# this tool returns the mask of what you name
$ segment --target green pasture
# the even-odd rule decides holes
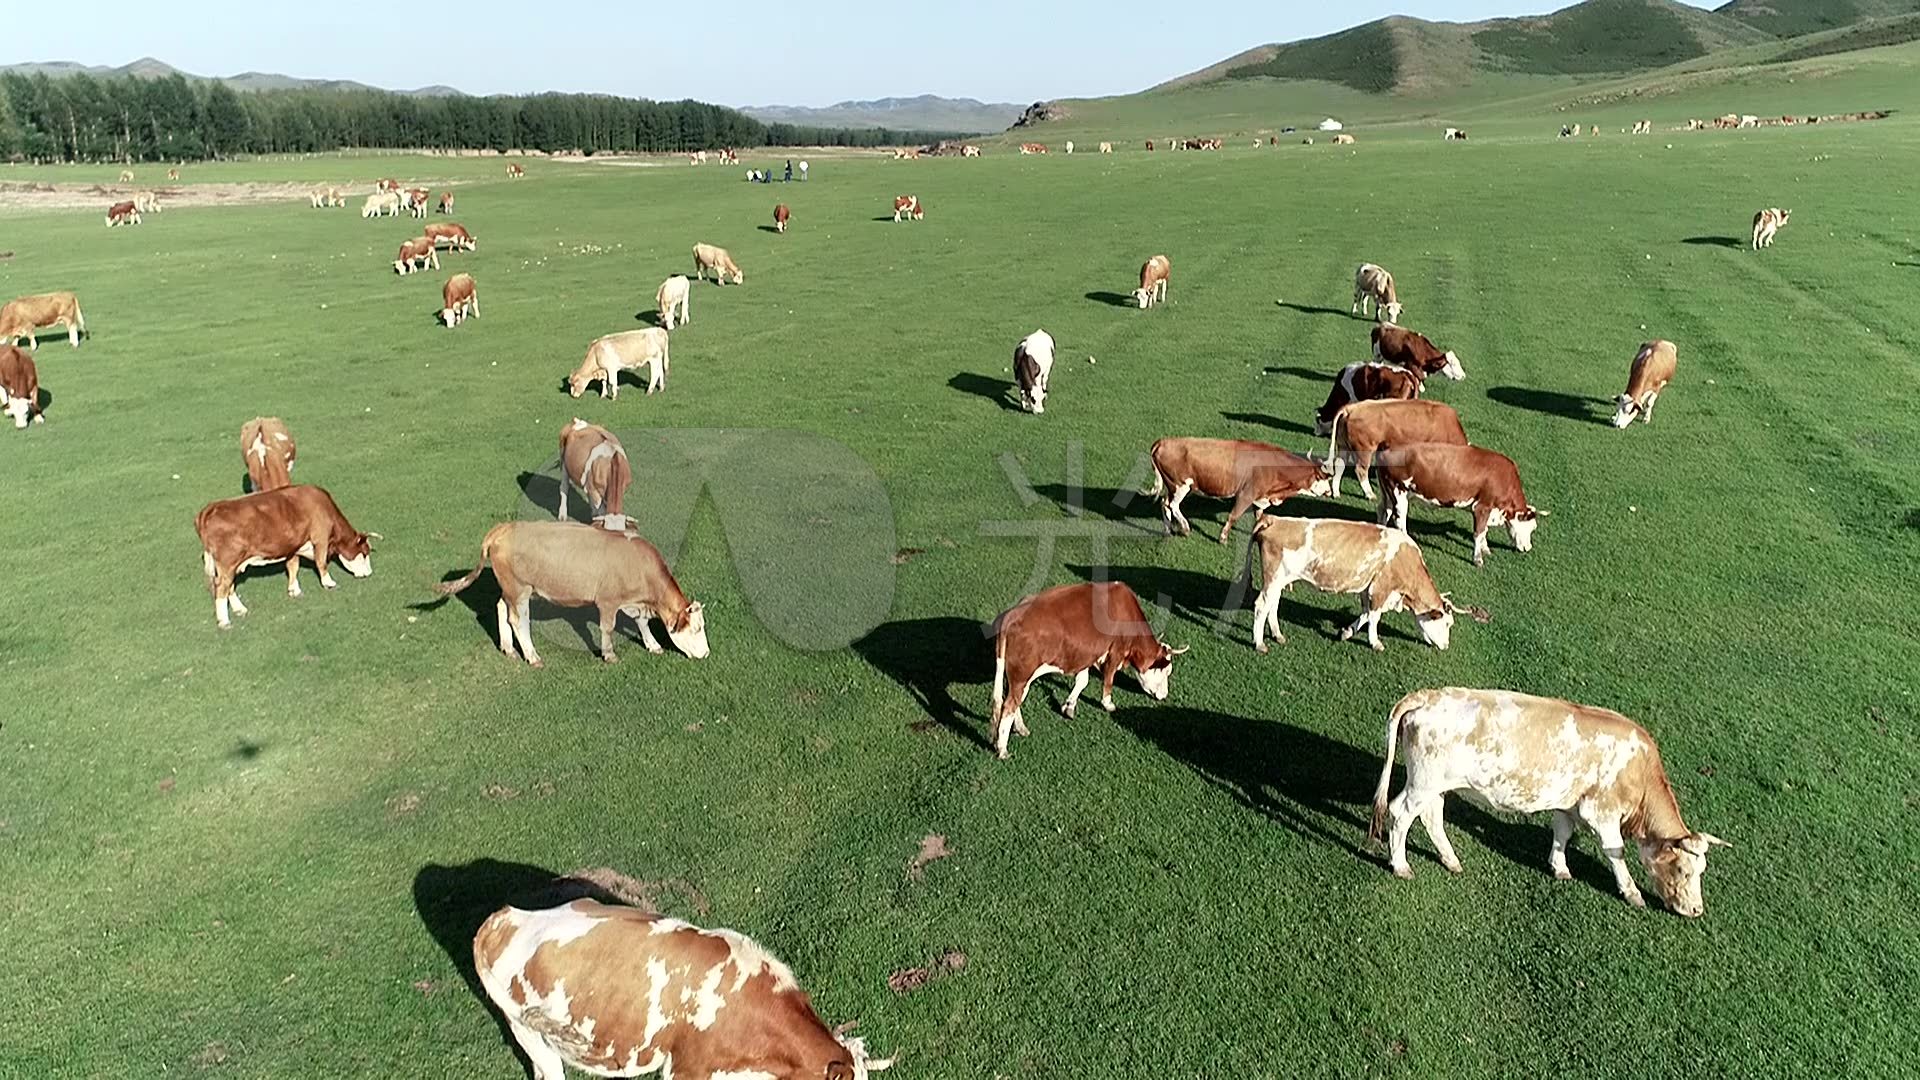
[[[676,915],[746,931],[791,963],[829,1023],[853,1020],[903,1077],[1902,1076],[1920,1057],[1911,1004],[1920,976],[1919,708],[1920,236],[1914,217],[1920,126],[1906,113],[1877,124],[1566,144],[1549,135],[1210,154],[821,162],[807,185],[746,185],[736,170],[539,164],[508,184],[496,160],[342,159],[189,167],[190,180],[454,179],[479,249],[404,279],[387,266],[414,223],[282,204],[170,211],[108,231],[95,210],[7,216],[0,295],[76,289],[92,337],[39,348],[47,423],[0,433],[0,761],[0,1076],[519,1077],[521,1068],[466,974],[468,938],[484,914],[562,871],[611,866]],[[1367,355],[1367,322],[1347,316],[1353,267],[1364,259],[1395,271],[1409,323],[1464,358],[1467,381],[1435,385],[1477,442],[1512,455],[1546,519],[1528,556],[1497,533],[1487,567],[1473,569],[1465,513],[1418,506],[1411,525],[1440,587],[1492,614],[1437,653],[1390,615],[1384,655],[1333,638],[1355,601],[1298,590],[1280,607],[1289,642],[1257,657],[1241,573],[1247,525],[1225,549],[1203,536],[1226,506],[1193,499],[1194,538],[1161,539],[1140,458],[1160,435],[1230,435],[1325,451],[1307,430],[1335,370]],[[1364,834],[1388,707],[1413,688],[1503,686],[1619,708],[1657,735],[1688,823],[1718,834],[1701,921],[1627,907],[1583,834],[1568,883],[1551,879],[1546,824],[1449,804],[1465,875],[1445,874],[1416,834],[1413,882],[1395,881]],[[557,430],[577,415],[620,432],[634,460],[633,512],[708,613],[712,657],[647,656],[623,622],[620,664],[606,666],[549,610],[539,672],[495,650],[492,579],[436,604],[433,585],[471,569],[489,525],[550,510]],[[1186,647],[1164,704],[1121,682],[1117,714],[1050,715],[1061,680],[1037,688],[1009,763],[985,749],[991,659],[977,626],[1036,586],[1105,576],[1131,583]],[[372,577],[289,600],[274,567],[244,580],[251,615],[217,631],[192,522],[202,504],[241,493],[240,424],[259,413],[284,417],[301,448],[295,479],[326,486],[358,528],[380,532]],[[568,400],[561,383],[596,335],[629,328],[698,240],[731,248],[747,284],[696,287],[664,395]],[[1639,342],[1676,340],[1681,371],[1649,426],[1605,426]],[[1013,343],[1042,326],[1060,343],[1046,415],[1017,413],[1006,396]],[[458,269],[477,277],[482,316],[451,332],[434,324],[441,280]],[[1173,259],[1170,304],[1146,313],[1124,305],[1141,261],[1159,251]],[[1745,250],[1754,209],[1795,209],[1773,250]],[[901,995],[888,976],[953,953],[939,978]],[[1353,492],[1287,512],[1370,518]],[[902,192],[922,197],[924,222],[885,221]],[[908,873],[929,834],[952,854]],[[776,200],[792,205],[792,232],[764,230]]]

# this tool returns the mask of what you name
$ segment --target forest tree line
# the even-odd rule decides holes
[[[354,91],[303,89],[241,92],[219,81],[195,82],[177,73],[160,79],[8,73],[0,74],[0,160],[42,162],[190,161],[253,154],[313,153],[352,148],[618,153],[623,152],[685,152],[733,147],[821,145],[858,147],[927,144],[952,133],[894,131],[874,128],[834,129],[763,123],[733,109],[695,101],[664,102],[599,95],[554,93],[525,96],[414,96],[376,90]]]

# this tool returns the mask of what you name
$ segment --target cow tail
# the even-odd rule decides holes
[[[1425,703],[1424,695],[1414,694],[1402,699],[1395,707],[1390,715],[1386,731],[1386,751],[1383,769],[1374,794],[1371,822],[1368,835],[1370,840],[1378,840],[1383,837],[1387,812],[1389,788],[1393,773],[1397,743],[1404,720],[1416,709]]]
[[[997,634],[995,645],[995,664],[994,679],[991,699],[992,709],[992,722],[997,725],[1000,718],[1005,698],[1005,636]]]
[[[1335,459],[1338,449],[1339,428],[1347,409],[1344,407],[1337,411],[1330,424],[1330,441],[1327,460],[1330,466]]]
[[[436,591],[443,595],[451,595],[456,594],[471,586],[488,566],[495,544],[509,526],[505,524],[500,524],[491,529],[483,540],[481,556],[480,561],[472,571],[462,578],[455,581],[442,583],[436,586]]]
[[[1150,450],[1150,466],[1153,472],[1153,482],[1150,488],[1142,490],[1139,494],[1149,497],[1162,497],[1165,492],[1165,478],[1161,470],[1156,456]],[[1155,443],[1156,451],[1159,444]]]

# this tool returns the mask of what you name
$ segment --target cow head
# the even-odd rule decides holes
[[[1137,307],[1141,309],[1145,309],[1150,305],[1152,293],[1150,289],[1144,288],[1133,290],[1132,296]]]
[[[1314,477],[1302,490],[1302,494],[1331,499],[1337,499],[1338,495],[1329,461],[1307,456],[1317,465]]]
[[[1440,373],[1450,380],[1455,381],[1462,381],[1466,378],[1463,366],[1455,353],[1449,349],[1444,355],[1444,364],[1440,369]]]
[[[568,375],[567,384],[570,396],[577,399],[581,397],[588,385],[596,378],[600,377],[599,370],[590,364]]]
[[[10,396],[0,389],[0,407],[13,418],[16,429],[23,429],[27,427],[33,402],[24,396]]]
[[[1157,653],[1151,653],[1144,663],[1136,662],[1136,668],[1142,690],[1156,700],[1166,701],[1169,691],[1172,659],[1188,651],[1188,647],[1172,648],[1162,643],[1157,643]]]
[[[1024,404],[1031,413],[1039,415],[1044,413],[1044,402],[1046,395],[1046,387],[1044,381],[1037,381],[1034,385],[1023,392]]]
[[[878,1059],[870,1057],[862,1038],[835,1036],[851,1057],[852,1061],[836,1060],[828,1063],[825,1070],[824,1080],[867,1080],[871,1074],[888,1070],[894,1063],[894,1059]]]
[[[1441,651],[1448,649],[1456,610],[1448,594],[1440,594],[1441,606],[1437,609],[1425,612],[1416,612],[1416,617],[1422,638]]]
[[[1732,846],[1708,833],[1694,832],[1679,840],[1643,840],[1639,842],[1640,854],[1649,869],[1654,885],[1666,906],[1676,914],[1689,918],[1701,916],[1704,911],[1702,884],[1708,850],[1714,846]]]
[[[1507,523],[1507,528],[1517,550],[1521,552],[1531,551],[1533,533],[1537,527],[1539,517],[1546,514],[1529,504],[1521,512],[1510,517]]]
[[[1615,398],[1617,409],[1611,423],[1616,429],[1623,429],[1629,426],[1640,410],[1639,404],[1630,396],[1622,393]]]
[[[1784,226],[1788,221],[1792,212],[1790,209],[1783,209],[1779,211],[1778,222],[1778,226]]]
[[[371,564],[370,560],[371,540],[377,538],[378,534],[359,532],[342,539],[336,549],[337,556],[341,565],[348,573],[357,578],[365,578],[371,575]]]
[[[1380,306],[1383,321],[1391,325],[1398,325],[1403,306],[1400,302],[1394,301]]]
[[[449,328],[454,327],[462,319],[462,312],[454,308],[443,308],[440,314],[440,320]]]
[[[674,645],[690,658],[697,659],[706,658],[710,653],[710,648],[707,640],[703,606],[697,602],[690,602],[682,614],[678,625],[666,623],[667,632]]]

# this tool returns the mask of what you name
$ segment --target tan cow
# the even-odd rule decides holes
[[[151,191],[141,191],[134,194],[133,202],[135,210],[141,214],[162,212],[157,194]]]
[[[716,273],[715,283],[725,285],[730,274],[736,284],[744,285],[744,275],[724,248],[699,242],[692,248],[696,272],[696,279],[704,282],[709,271]]]
[[[1375,455],[1395,447],[1429,443],[1464,446],[1469,444],[1457,412],[1445,403],[1422,400],[1381,399],[1355,402],[1338,411],[1332,424],[1328,461],[1332,467],[1331,485],[1337,498],[1346,463],[1351,458],[1365,498],[1374,498],[1370,477]]]
[[[1110,141],[1103,141],[1098,144],[1098,151],[1102,154],[1110,154],[1114,152],[1113,145]]]
[[[566,1067],[601,1076],[657,1075],[662,1080],[868,1080],[893,1062],[869,1057],[863,1040],[839,1035],[821,1021],[788,967],[746,936],[730,930],[709,930],[633,908],[582,899],[544,910],[500,909],[483,923],[473,941],[474,971],[532,1066],[534,1080],[565,1080]]]
[[[1694,918],[1705,912],[1701,883],[1709,849],[1727,842],[1685,826],[1655,740],[1642,726],[1611,710],[1503,690],[1447,688],[1416,690],[1395,704],[1386,727],[1386,761],[1374,795],[1371,837],[1388,836],[1390,868],[1397,877],[1412,878],[1405,845],[1414,819],[1422,822],[1443,866],[1458,874],[1462,867],[1444,831],[1443,798],[1450,791],[1466,789],[1496,807],[1519,813],[1553,812],[1549,866],[1557,880],[1571,879],[1565,852],[1578,818],[1597,834],[1621,896],[1637,908],[1645,903],[1624,858],[1625,841],[1633,840],[1663,902],[1676,914]],[[1407,785],[1389,802],[1388,795],[1397,747],[1406,746]]]
[[[674,275],[663,281],[656,292],[656,306],[661,324],[667,330],[690,323],[690,302],[691,282],[683,275]]]
[[[363,578],[371,574],[370,541],[379,535],[355,531],[326,490],[310,485],[296,485],[210,503],[196,516],[196,530],[202,542],[204,567],[215,602],[217,623],[221,629],[230,629],[229,612],[243,616],[248,612],[235,590],[237,576],[251,566],[285,562],[289,597],[302,596],[296,575],[302,556],[313,561],[325,589],[338,587],[328,568],[329,557],[337,556],[350,575]]]
[[[181,177],[180,172],[178,168],[169,168],[166,174],[168,181],[179,181]]]
[[[582,364],[568,379],[570,394],[578,399],[590,384],[597,380],[601,382],[601,396],[617,400],[618,374],[621,370],[650,366],[647,395],[663,389],[669,368],[669,340],[667,330],[658,326],[606,335],[591,343]]]
[[[1036,154],[1046,155],[1049,151],[1046,145],[1038,143],[1021,143],[1019,149],[1019,153],[1023,155]]]
[[[570,522],[517,521],[496,525],[485,535],[479,564],[466,577],[436,587],[444,595],[459,593],[491,566],[501,593],[496,608],[500,651],[512,657],[516,637],[522,654],[532,667],[544,666],[531,640],[530,601],[536,594],[553,604],[570,607],[595,606],[599,614],[602,660],[614,663],[613,638],[617,618],[622,612],[637,623],[644,647],[654,655],[664,652],[648,628],[648,619],[658,617],[674,645],[693,660],[709,656],[703,608],[684,594],[657,549],[636,533]]]
[[[454,211],[455,201],[455,196],[453,191],[449,190],[443,192],[438,203],[438,212],[442,214],[450,214]]]
[[[1371,263],[1363,263],[1356,269],[1351,313],[1365,317],[1369,302],[1374,307],[1373,316],[1379,321],[1397,323],[1404,307],[1399,303],[1392,275],[1383,268]]]
[[[1434,444],[1418,444],[1399,447],[1379,460],[1382,481],[1378,515],[1379,522],[1406,529],[1409,495],[1439,506],[1473,508],[1473,563],[1482,566],[1489,550],[1486,534],[1490,526],[1505,524],[1517,550],[1528,553],[1539,518],[1547,513],[1527,503],[1516,464],[1504,455],[1480,447]]]
[[[1632,362],[1627,390],[1616,398],[1617,411],[1611,422],[1614,427],[1624,429],[1631,424],[1636,415],[1644,422],[1649,422],[1654,403],[1675,375],[1677,367],[1677,345],[1667,340],[1655,340],[1643,344]]]
[[[571,424],[562,427],[559,442],[563,474],[557,512],[558,519],[567,520],[568,485],[580,488],[595,516],[605,514],[604,526],[621,532],[627,526],[623,510],[624,494],[631,484],[631,472],[627,454],[618,438],[604,428],[575,417]]]
[[[1192,532],[1179,506],[1191,491],[1211,498],[1228,499],[1233,503],[1218,540],[1225,545],[1236,521],[1250,509],[1264,510],[1300,493],[1334,498],[1331,474],[1322,463],[1269,444],[1251,441],[1202,438],[1162,438],[1154,443],[1150,453],[1155,475],[1153,487],[1143,493],[1161,499],[1164,526],[1168,534]]]
[[[296,444],[280,417],[257,417],[244,424],[239,435],[251,493],[269,491],[291,486],[290,474],[297,456]]]
[[[1096,665],[1101,671],[1101,706],[1110,713],[1115,709],[1111,690],[1121,668],[1132,668],[1143,691],[1156,700],[1167,699],[1172,660],[1188,650],[1171,648],[1156,637],[1134,592],[1119,582],[1094,582],[1053,587],[1023,600],[999,616],[992,628],[995,644],[995,668],[992,709],[996,755],[1003,760],[1010,756],[1008,745],[1011,734],[1029,735],[1020,709],[1032,681],[1050,672],[1071,676],[1075,682],[1061,712],[1071,719],[1079,697]]]
[[[402,195],[404,204],[410,215],[417,219],[425,219],[429,212],[430,190],[422,188],[415,188],[405,191]]]
[[[1136,307],[1143,310],[1165,300],[1170,280],[1170,261],[1165,254],[1156,254],[1144,263],[1139,274],[1139,286],[1132,294]]]
[[[135,174],[130,170],[124,170],[119,174],[118,181],[121,183],[132,183],[135,179]]]
[[[12,418],[16,429],[24,429],[30,423],[44,423],[44,416],[40,407],[37,368],[30,354],[11,344],[0,344],[0,411]]]
[[[400,211],[401,203],[399,195],[390,191],[382,191],[368,196],[363,204],[362,213],[363,220],[377,216],[397,216]]]
[[[1263,633],[1270,628],[1278,644],[1285,644],[1277,613],[1281,594],[1294,582],[1305,581],[1322,591],[1360,594],[1362,603],[1360,617],[1342,631],[1340,638],[1345,641],[1364,626],[1373,651],[1385,651],[1377,630],[1382,613],[1405,609],[1415,616],[1422,638],[1442,651],[1448,648],[1455,614],[1451,601],[1433,583],[1418,546],[1406,532],[1360,521],[1261,516],[1254,526],[1248,557],[1249,577],[1257,553],[1261,569],[1261,588],[1254,601],[1254,643],[1258,653],[1268,652]]]
[[[1356,139],[1353,135],[1346,133],[1340,133],[1333,136],[1333,143],[1336,145],[1352,145],[1356,143]]]
[[[469,318],[478,316],[476,283],[470,274],[462,272],[454,275],[443,285],[443,307],[439,318],[449,329]]]
[[[69,290],[19,297],[0,307],[0,344],[13,344],[22,339],[29,340],[29,349],[37,351],[37,331],[42,328],[64,326],[71,346],[77,348],[87,328],[75,294]]]
[[[477,241],[464,226],[455,222],[432,222],[423,226],[423,235],[432,239],[436,246],[444,245],[450,250],[458,249],[468,251],[477,250]]]
[[[1324,438],[1332,433],[1334,418],[1352,402],[1384,399],[1403,400],[1418,398],[1425,382],[1420,371],[1378,362],[1348,364],[1336,377],[1326,400],[1317,412],[1313,433]]]

